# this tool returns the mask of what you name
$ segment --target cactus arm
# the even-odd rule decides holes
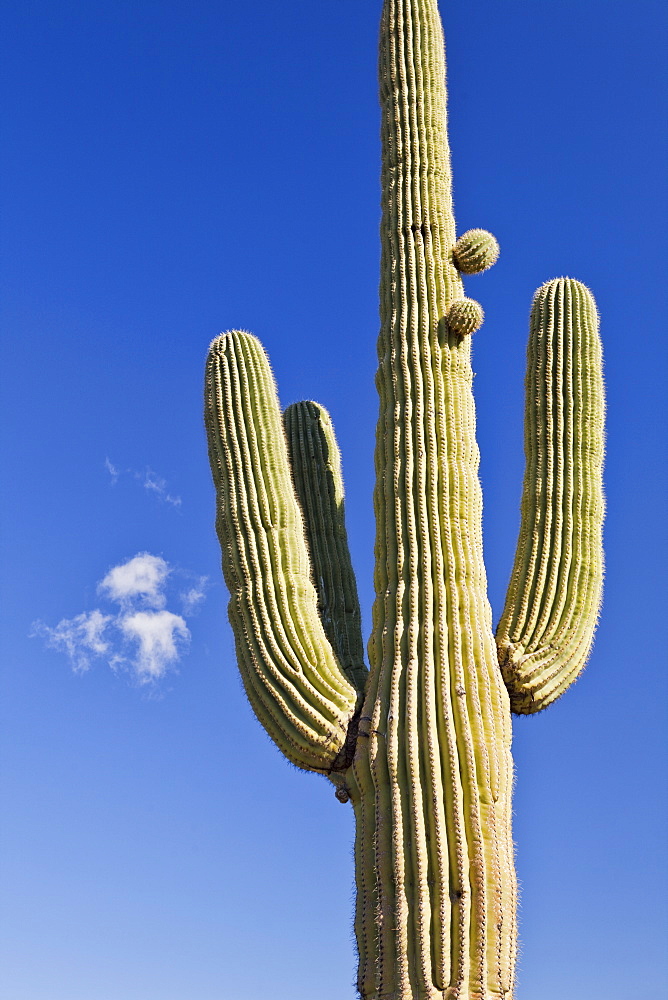
[[[597,310],[593,297],[584,285],[571,279],[555,279],[537,290],[531,313],[526,386],[525,429],[526,468],[523,491],[520,534],[505,607],[496,633],[499,659],[514,713],[528,714],[540,711],[561,695],[583,669],[592,643],[601,599],[603,572],[602,533],[604,510],[602,471],[604,448],[604,392]]]
[[[205,414],[211,466],[217,493],[217,528],[223,556],[223,571],[231,595],[229,609],[244,687],[258,717],[283,753],[298,767],[326,773],[337,767],[337,757],[344,749],[357,695],[345,676],[325,634],[318,614],[316,593],[310,578],[310,567],[300,512],[294,493],[276,391],[269,364],[259,342],[249,334],[235,331],[218,337],[211,346],[206,369]]]
[[[381,28],[380,65],[383,151],[381,329],[378,347],[380,411],[376,452],[376,587],[369,687],[360,720],[352,797],[358,820],[356,855],[358,878],[356,930],[360,954],[359,989],[365,1000],[396,998],[484,1000],[508,995],[512,988],[515,945],[515,888],[510,817],[511,774],[509,701],[498,668],[482,558],[481,505],[469,341],[449,325],[450,308],[464,298],[460,274],[454,263],[455,227],[452,211],[442,31],[436,0],[385,0]]]
[[[351,561],[345,524],[344,495],[340,456],[329,414],[321,405],[310,401],[303,401],[286,408],[283,418],[295,490],[304,518],[304,529],[311,559],[312,573],[318,595],[319,609],[325,632],[349,681],[359,693],[363,692],[368,674],[364,661],[364,650],[361,629],[361,614],[355,577]]]

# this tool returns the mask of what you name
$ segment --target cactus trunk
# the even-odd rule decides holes
[[[462,282],[452,260],[454,232],[447,137],[444,49],[436,1],[387,0],[381,27],[380,68],[383,151],[381,318],[377,383],[381,401],[376,450],[376,595],[370,656],[371,676],[360,724],[352,797],[358,820],[356,856],[358,879],[356,933],[360,948],[360,993],[369,1000],[466,996],[476,1000],[509,995],[515,948],[515,888],[511,826],[511,735],[508,696],[499,673],[483,564],[481,505],[469,338],[450,333],[445,317],[452,302],[463,298]]]
[[[594,633],[602,584],[603,387],[596,307],[588,289],[572,279],[556,279],[538,290],[531,315],[525,422],[526,467],[520,536],[505,610],[495,638],[487,596],[482,544],[482,508],[472,382],[470,334],[482,323],[482,308],[464,295],[461,275],[484,271],[496,260],[499,245],[485,230],[471,230],[456,241],[447,132],[444,47],[437,0],[385,0],[381,24],[380,73],[382,120],[382,248],[377,386],[381,402],[375,452],[376,571],[369,673],[364,664],[357,591],[346,538],[340,461],[329,415],[312,401],[292,404],[281,418],[273,377],[259,341],[236,330],[213,341],[207,366],[205,413],[212,470],[217,492],[217,525],[242,678],[256,715],[290,762],[331,778],[340,802],[352,801],[356,819],[356,935],[359,953],[358,990],[364,1000],[512,1000],[517,947],[516,894],[511,823],[511,712],[536,712],[561,695],[583,667]]]

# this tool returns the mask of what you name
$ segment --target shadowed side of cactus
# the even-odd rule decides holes
[[[270,367],[258,340],[243,332],[226,333],[213,342],[207,365],[205,415],[217,501],[217,525],[242,678],[256,714],[281,750],[295,765],[328,775],[341,802],[352,801],[356,818],[356,935],[359,953],[358,990],[363,1000],[511,1000],[517,947],[516,895],[511,824],[511,711],[535,712],[557,698],[580,671],[591,644],[601,593],[603,394],[597,312],[588,289],[569,278],[549,282],[536,295],[530,323],[525,424],[526,467],[520,535],[505,611],[494,637],[482,553],[482,507],[473,403],[470,335],[482,324],[482,308],[464,294],[461,275],[483,272],[496,260],[499,245],[485,230],[472,230],[456,240],[446,119],[444,44],[436,0],[385,0],[381,24],[382,194],[379,365],[376,379],[380,400],[375,459],[376,564],[373,627],[365,669],[356,586],[347,543],[339,454],[328,413],[312,401],[293,404],[281,417]]]

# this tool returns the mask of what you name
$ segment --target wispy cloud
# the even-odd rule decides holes
[[[180,595],[183,615],[167,610],[169,581],[172,574],[179,575],[162,557],[143,552],[109,570],[97,587],[100,597],[119,606],[111,615],[98,609],[61,620],[54,628],[39,620],[32,625],[31,636],[42,638],[47,646],[65,653],[74,671],[81,674],[90,668],[94,659],[104,659],[113,670],[128,669],[140,684],[158,681],[169,669],[174,668],[189,645],[190,635],[186,620],[205,597],[206,577],[198,577],[196,585]]]
[[[130,468],[126,469],[120,469],[106,456],[104,465],[111,478],[111,485],[115,486],[121,476],[129,476],[142,485],[144,489],[153,495],[160,501],[179,509],[183,503],[181,497],[171,494],[166,480],[149,467],[142,471],[138,471]]]
[[[59,650],[66,653],[75,672],[82,673],[89,669],[92,658],[104,655],[109,649],[109,642],[103,636],[114,616],[104,614],[98,610],[80,614],[71,619],[63,619],[53,628],[38,620],[32,625],[31,637],[42,637],[48,647]]]
[[[111,484],[115,485],[120,475],[120,471],[114,466],[107,456],[105,459],[105,467],[109,473],[111,477]]]
[[[188,616],[193,614],[198,608],[201,602],[205,599],[208,580],[208,576],[200,576],[195,585],[180,593],[179,597],[182,605],[183,613]]]
[[[164,502],[176,507],[180,507],[182,503],[181,497],[177,496],[172,496],[167,489],[167,482],[148,467],[143,474],[143,485],[145,489],[157,496],[160,501]],[[136,474],[136,478],[142,478],[141,474]]]

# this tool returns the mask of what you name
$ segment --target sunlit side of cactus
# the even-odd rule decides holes
[[[464,295],[461,276],[486,270],[499,255],[495,238],[479,229],[455,238],[446,119],[444,47],[436,0],[386,0],[382,16],[380,54],[383,159],[381,309],[377,384],[381,403],[376,446],[376,592],[368,671],[364,665],[357,592],[345,532],[340,460],[329,417],[316,403],[297,403],[281,415],[268,361],[255,337],[236,330],[213,341],[207,365],[205,414],[217,501],[217,522],[241,674],[253,709],[278,746],[295,765],[330,776],[340,801],[352,801],[356,817],[358,988],[363,1000],[489,1000],[512,997],[517,945],[511,811],[511,711],[536,712],[558,697],[582,669],[592,641],[601,594],[603,392],[597,310],[588,289],[571,279],[556,279],[537,291],[530,322],[525,425],[526,466],[520,535],[506,606],[494,641],[482,554],[482,511],[470,359],[471,335],[483,321],[479,305]]]

